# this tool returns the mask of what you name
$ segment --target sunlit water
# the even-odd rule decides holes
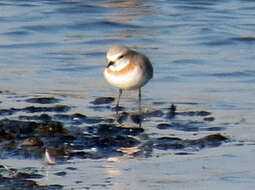
[[[255,68],[254,64],[255,54],[255,2],[249,0],[213,1],[193,0],[189,1],[165,0],[152,1],[132,0],[128,1],[90,0],[1,0],[0,8],[0,90],[13,92],[24,95],[49,94],[54,94],[67,97],[66,101],[78,107],[80,111],[90,111],[86,108],[88,102],[99,96],[114,96],[118,92],[105,82],[102,73],[106,63],[105,52],[113,44],[125,44],[145,54],[151,59],[155,71],[153,80],[143,88],[143,105],[151,110],[156,102],[178,103],[178,109],[205,109],[212,112],[216,119],[215,125],[229,124],[224,133],[236,140],[241,140],[253,145],[255,131],[253,127],[255,123],[254,117],[255,105],[254,96]],[[185,184],[194,184],[191,173],[183,179],[178,178],[184,174],[174,167],[177,174],[173,178],[177,180],[169,181],[165,179],[170,175],[164,174],[163,179],[159,179],[152,182],[147,179],[135,180],[131,188],[140,187],[147,189],[154,189],[159,188],[161,183],[167,190],[167,185],[174,184],[176,188],[189,189]],[[228,187],[233,181],[243,188],[248,176],[254,180],[254,173],[250,174],[250,166],[244,166],[242,172],[238,166],[229,173],[241,172],[236,176],[222,179],[214,178],[209,175],[211,188],[215,185]],[[254,146],[248,145],[232,149],[229,154],[239,158],[242,163],[245,159],[239,153],[241,147],[245,155],[254,155]],[[136,92],[127,93],[122,103],[135,108]],[[207,163],[214,163],[223,160],[227,162],[225,157],[218,160],[225,150],[222,146],[219,152],[215,151],[215,162],[211,160]],[[120,177],[120,181],[107,188],[125,189],[127,184]],[[155,172],[156,165],[160,165],[158,160],[154,162],[146,160],[147,164],[152,164],[151,170]],[[119,168],[128,178],[134,174],[126,168]],[[204,182],[197,179],[204,174],[202,170],[194,175],[199,184]],[[139,165],[139,161],[132,162],[124,161],[134,166]],[[207,153],[202,152],[199,160],[203,163],[202,157],[206,157]],[[201,168],[203,165],[192,157],[193,161]],[[98,173],[92,169],[96,178]],[[177,158],[176,164],[182,165]],[[176,162],[172,158],[171,165]],[[237,165],[235,160],[232,165]],[[163,163],[168,164],[165,159]],[[95,188],[105,188],[100,186]],[[194,189],[198,186],[193,185]]]

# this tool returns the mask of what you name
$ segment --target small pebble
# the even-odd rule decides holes
[[[43,142],[37,137],[29,137],[29,138],[23,141],[21,145],[22,146],[43,146]]]
[[[168,129],[172,127],[173,127],[173,125],[166,123],[161,123],[157,125],[157,128],[160,129],[165,130],[163,129]]]
[[[37,98],[30,98],[25,101],[31,103],[44,104],[49,104],[61,102],[59,101],[61,100],[53,97],[41,97]]]
[[[67,173],[63,171],[62,172],[58,172],[54,174],[57,176],[65,176]]]
[[[216,119],[213,117],[206,117],[202,120],[207,121],[214,121]]]
[[[116,99],[112,97],[98,97],[100,98],[96,98],[94,101],[90,102],[95,105],[103,104],[107,104],[111,103]]]

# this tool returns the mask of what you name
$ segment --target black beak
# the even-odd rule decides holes
[[[115,63],[113,61],[109,61],[106,67],[108,68]]]

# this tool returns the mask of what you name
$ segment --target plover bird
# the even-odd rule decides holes
[[[107,81],[113,86],[119,88],[119,93],[116,106],[116,110],[118,110],[120,100],[123,90],[133,90],[138,89],[139,93],[138,98],[139,96],[139,111],[141,115],[141,89],[153,76],[153,68],[151,63],[149,59],[144,55],[125,46],[121,45],[114,45],[108,50],[106,55],[107,57],[107,65],[104,71],[104,76]]]

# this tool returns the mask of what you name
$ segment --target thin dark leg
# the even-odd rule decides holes
[[[142,114],[141,105],[141,88],[139,88],[139,95],[138,93],[139,101],[139,114],[141,115]]]
[[[143,126],[142,125],[142,116],[143,118],[142,114],[141,101],[141,88],[139,88],[139,95],[138,93],[139,101],[139,127]]]
[[[116,111],[118,114],[119,104],[120,100],[123,90],[121,89],[119,89],[119,93],[116,106]]]

